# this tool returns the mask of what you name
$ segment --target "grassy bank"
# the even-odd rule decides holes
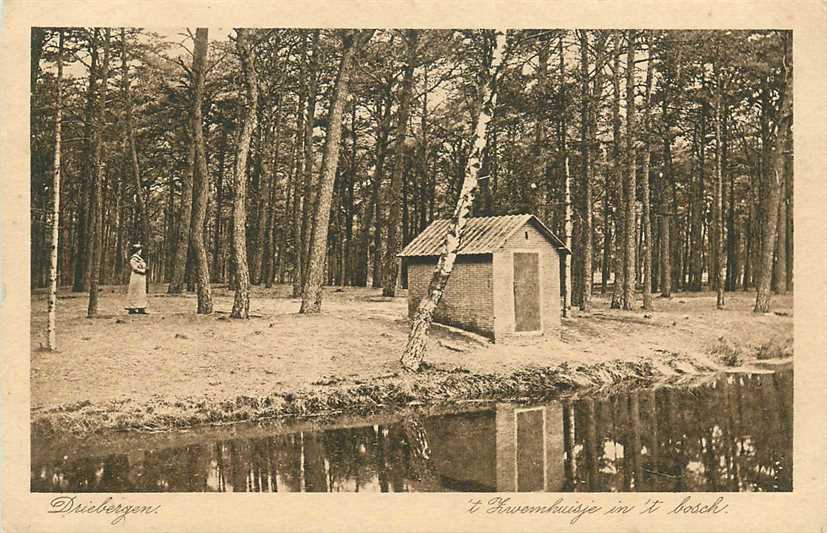
[[[336,413],[365,413],[418,404],[549,397],[569,392],[641,384],[718,370],[728,365],[749,365],[758,358],[790,357],[792,352],[792,296],[776,299],[775,313],[757,316],[751,313],[752,293],[730,295],[727,310],[715,310],[714,295],[704,293],[657,300],[655,313],[610,311],[607,299],[596,297],[594,313],[565,320],[561,339],[525,339],[516,344],[491,344],[478,337],[439,327],[433,332],[426,371],[416,374],[402,372],[398,359],[407,334],[405,298],[385,299],[377,289],[327,289],[323,314],[312,316],[297,315],[298,301],[288,297],[288,288],[254,289],[251,320],[238,321],[227,318],[232,299],[228,291],[216,289],[216,314],[196,317],[193,296],[168,297],[154,287],[149,316],[124,315],[121,288],[109,288],[102,293],[100,319],[84,319],[86,298],[65,293],[58,304],[59,353],[38,350],[45,321],[45,297],[39,293],[32,297],[32,419],[34,431],[80,434],[106,429],[158,430],[281,416],[314,416]]]

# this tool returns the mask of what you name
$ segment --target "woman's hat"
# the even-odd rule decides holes
[[[142,249],[142,244],[140,243],[135,243],[133,244],[132,245],[132,249],[135,250]]]

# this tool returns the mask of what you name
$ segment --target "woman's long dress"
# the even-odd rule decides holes
[[[128,287],[127,300],[127,309],[142,309],[147,307],[146,284],[146,264],[139,254],[133,254],[130,258],[131,273]]]

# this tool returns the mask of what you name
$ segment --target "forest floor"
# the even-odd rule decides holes
[[[611,310],[608,298],[596,294],[592,313],[563,320],[562,339],[524,338],[517,343],[493,344],[480,337],[437,325],[433,328],[425,371],[415,374],[404,372],[398,362],[408,334],[406,297],[382,298],[380,289],[326,287],[321,315],[298,315],[300,300],[289,298],[290,287],[252,288],[250,320],[231,320],[232,293],[225,288],[213,288],[215,314],[195,315],[195,295],[167,296],[162,286],[152,287],[147,316],[128,315],[123,308],[124,287],[104,287],[99,304],[99,319],[85,319],[87,295],[60,292],[57,323],[59,352],[42,350],[46,318],[46,294],[37,290],[32,297],[31,409],[33,430],[77,435],[104,429],[157,430],[288,415],[299,416],[365,412],[423,403],[514,399],[551,396],[577,391],[679,379],[732,366],[753,365],[759,359],[788,360],[792,355],[793,323],[793,295],[774,297],[772,314],[753,315],[754,292],[728,293],[726,310],[716,310],[714,293],[676,293],[672,299],[655,298],[655,312]]]

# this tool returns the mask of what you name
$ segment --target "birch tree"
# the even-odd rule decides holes
[[[408,371],[418,371],[422,364],[427,346],[427,340],[434,313],[447,285],[457,257],[463,231],[467,223],[473,203],[474,193],[477,186],[487,141],[486,131],[496,106],[496,81],[502,65],[506,42],[506,35],[504,31],[487,30],[485,36],[491,49],[490,63],[482,65],[485,70],[478,75],[478,85],[472,111],[473,148],[466,164],[461,191],[444,239],[441,253],[426,295],[421,301],[412,321],[408,341],[401,359],[402,366]]]
[[[49,223],[51,236],[50,250],[49,284],[48,307],[47,342],[47,349],[54,352],[57,348],[56,337],[56,314],[58,279],[58,250],[60,206],[61,166],[62,118],[62,93],[63,67],[64,33],[62,29],[58,31],[57,73],[56,84],[54,136],[54,150],[52,178],[52,206]]]

